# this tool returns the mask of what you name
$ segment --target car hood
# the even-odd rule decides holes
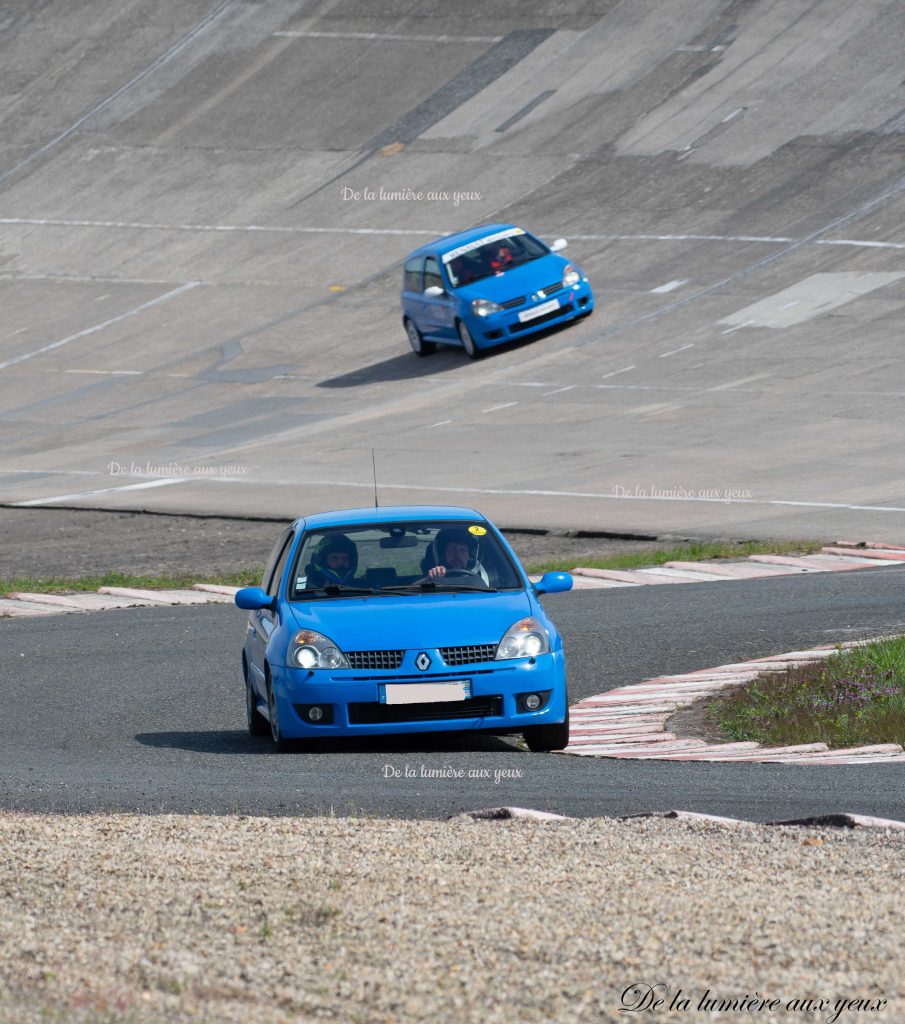
[[[299,628],[313,629],[325,634],[344,650],[395,649],[416,649],[498,642],[512,623],[531,614],[532,608],[526,591],[494,593],[425,593],[354,598],[318,599],[290,604],[291,612]]]
[[[551,253],[525,264],[511,269],[500,275],[494,275],[457,289],[456,294],[470,301],[480,298],[498,302],[504,302],[520,295],[530,295],[537,290],[562,279],[563,270],[569,261],[558,255]]]

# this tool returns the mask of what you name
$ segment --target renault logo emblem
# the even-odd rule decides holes
[[[427,653],[421,652],[415,660],[415,664],[418,669],[425,672],[431,665],[431,659]]]

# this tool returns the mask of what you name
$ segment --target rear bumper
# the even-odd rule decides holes
[[[562,650],[537,658],[532,665],[529,659],[484,663],[414,676],[393,672],[346,670],[338,672],[312,672],[291,668],[273,669],[273,682],[282,733],[288,738],[304,738],[454,731],[473,729],[502,733],[519,732],[531,725],[553,724],[565,721],[566,707],[565,671]],[[439,704],[382,704],[380,700],[381,684],[430,683],[468,680],[472,700]],[[530,712],[520,709],[519,696],[528,693],[544,693],[546,702],[539,711]],[[311,724],[301,716],[312,704],[327,709],[324,724]]]

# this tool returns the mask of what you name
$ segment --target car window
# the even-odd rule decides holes
[[[407,261],[404,268],[403,283],[403,290],[418,292],[422,291],[421,277],[424,265],[424,257],[415,257]]]
[[[265,589],[269,596],[276,596],[283,576],[286,563],[293,539],[291,530],[287,535],[275,564],[272,570]]]
[[[261,584],[262,588],[267,592],[273,572],[275,566],[284,549],[287,539],[292,533],[291,528],[287,528],[280,535],[268,557],[263,574]]]
[[[355,526],[308,532],[301,541],[293,570],[290,598],[294,600],[342,596],[343,587],[390,592],[410,590],[417,595],[434,592],[439,589],[489,590],[524,589],[524,583],[512,560],[493,529],[484,519],[469,521],[430,520]],[[444,575],[431,577],[430,569],[443,564]]]
[[[501,232],[462,246],[443,256],[452,287],[461,287],[493,275],[502,274],[509,270],[549,254],[550,250],[539,240],[519,229]]]
[[[435,286],[445,288],[439,265],[436,259],[429,257],[425,260],[423,289],[426,290],[430,287]]]

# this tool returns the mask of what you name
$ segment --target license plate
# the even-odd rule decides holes
[[[520,322],[525,322],[553,311],[560,307],[560,303],[558,299],[552,299],[528,310],[526,310],[518,314],[518,318]]]
[[[385,684],[380,687],[380,702],[390,705],[464,701],[471,697],[471,684],[468,680],[439,683]]]

